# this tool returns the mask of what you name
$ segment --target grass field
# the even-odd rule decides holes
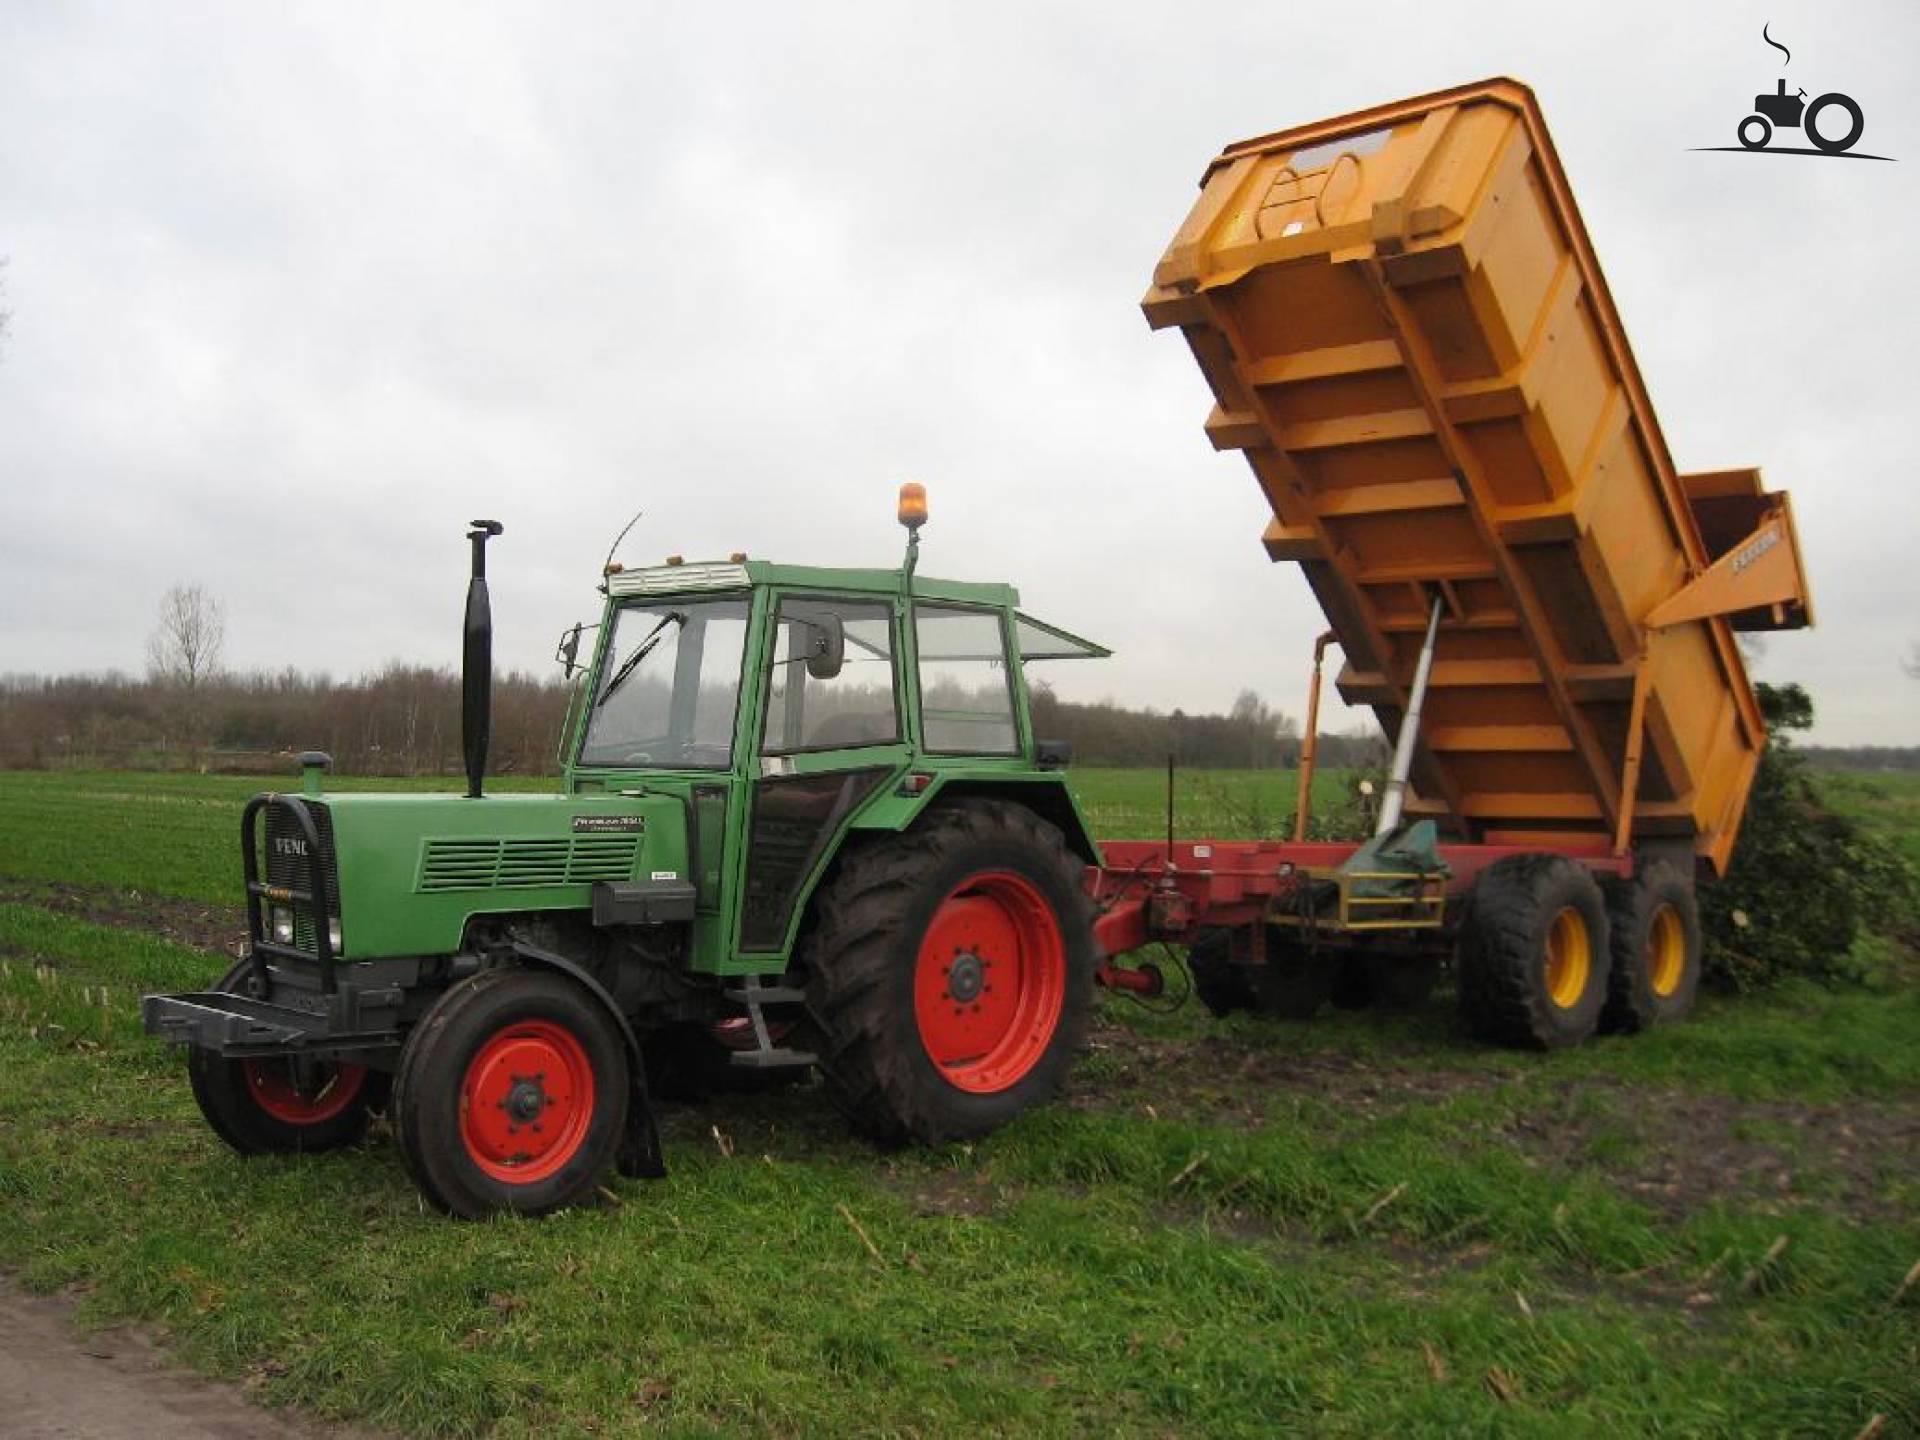
[[[208,1133],[189,1099],[181,1059],[137,1034],[141,990],[202,985],[226,963],[203,947],[234,925],[236,803],[256,782],[194,777],[0,774],[0,1264],[31,1287],[79,1289],[88,1317],[152,1322],[191,1363],[318,1413],[427,1434],[1548,1434],[1853,1435],[1879,1414],[1887,1434],[1920,1433],[1920,1283],[1900,1289],[1920,1253],[1920,991],[1898,962],[1878,990],[1789,989],[1752,1001],[1709,1000],[1691,1025],[1542,1058],[1480,1048],[1458,1038],[1444,1005],[1416,1015],[1338,1014],[1306,1026],[1147,1013],[1111,1000],[1069,1097],[979,1145],[884,1155],[849,1140],[814,1093],[729,1098],[665,1110],[669,1179],[615,1183],[606,1205],[540,1222],[451,1223],[423,1211],[385,1134],[342,1156],[241,1162]],[[1187,775],[1177,806],[1183,833],[1252,833],[1290,812],[1289,776]],[[1076,783],[1099,832],[1155,834],[1164,823],[1161,775],[1088,771]],[[1920,787],[1843,776],[1834,802],[1920,844]]]

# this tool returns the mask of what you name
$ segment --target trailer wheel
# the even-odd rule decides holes
[[[972,799],[931,810],[911,831],[848,852],[838,873],[816,900],[815,922],[801,948],[810,1016],[828,1094],[855,1128],[881,1144],[935,1143],[987,1134],[1054,1094],[1081,1044],[1091,1008],[1096,947],[1082,867],[1055,826],[1020,805]]]
[[[1403,1012],[1420,1010],[1428,1005],[1439,978],[1440,962],[1436,956],[1424,954],[1368,953],[1364,959],[1368,991],[1373,1004],[1383,1010]]]
[[[1684,1018],[1694,1005],[1701,974],[1702,936],[1697,897],[1692,886],[1669,863],[1657,862],[1642,869],[1634,879],[1611,887],[1608,897],[1611,959],[1608,1001],[1601,1021],[1605,1028],[1630,1033]]]
[[[1253,1008],[1254,997],[1246,966],[1235,963],[1232,957],[1234,931],[1221,928],[1203,931],[1188,950],[1187,963],[1194,982],[1194,992],[1209,1012],[1218,1017]]]
[[[1463,1017],[1471,1030],[1487,1040],[1541,1049],[1554,1049],[1577,1043],[1595,1031],[1607,996],[1609,966],[1608,919],[1604,900],[1592,874],[1565,857],[1547,852],[1509,857],[1488,868],[1476,883],[1472,915],[1461,949],[1460,993]]]
[[[1267,962],[1253,971],[1251,980],[1256,1008],[1263,1013],[1299,1021],[1311,1020],[1332,997],[1337,1001],[1338,961],[1324,953],[1313,951],[1277,927],[1270,927],[1267,934]]]
[[[210,1127],[231,1147],[242,1155],[317,1152],[345,1147],[362,1139],[369,1125],[369,1102],[380,1078],[362,1066],[323,1061],[300,1065],[291,1058],[228,1058],[196,1047],[189,1051],[188,1066],[191,1090]],[[252,962],[243,961],[231,968],[215,988],[226,993],[243,993]]]
[[[1237,1011],[1252,1011],[1294,1020],[1310,1020],[1328,1000],[1335,984],[1336,963],[1326,956],[1309,951],[1279,926],[1267,927],[1267,960],[1258,966],[1235,956],[1246,943],[1244,929],[1222,928],[1204,931],[1188,952],[1188,967],[1194,978],[1195,993],[1212,1014],[1223,1017]]]
[[[622,1037],[603,1005],[560,974],[511,966],[487,970],[450,988],[415,1027],[403,1051],[393,1110],[401,1151],[416,1186],[438,1207],[467,1219],[503,1211],[539,1216],[589,1198],[612,1165],[625,1128],[629,1097],[628,1061]]]

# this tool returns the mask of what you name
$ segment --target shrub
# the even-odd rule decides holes
[[[1920,887],[1912,867],[1895,848],[1822,802],[1804,757],[1793,746],[1791,734],[1811,728],[1814,705],[1800,685],[1756,686],[1770,730],[1728,874],[1701,892],[1706,975],[1724,985],[1743,990],[1763,987],[1795,974],[1827,982],[1865,979],[1858,941],[1864,931],[1896,932],[1911,924]]]

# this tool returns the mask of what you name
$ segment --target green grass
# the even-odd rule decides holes
[[[0,772],[0,877],[111,887],[210,903],[232,903],[237,895],[239,807],[267,784],[259,777],[199,776],[171,772]],[[1182,770],[1176,781],[1176,830],[1184,838],[1245,838],[1290,829],[1296,789],[1292,772],[1218,772]],[[1166,783],[1162,771],[1092,769],[1072,772],[1071,782],[1096,835],[1111,838],[1150,838],[1166,834]],[[460,791],[459,779],[329,777],[328,787],[343,790],[394,789]],[[1350,778],[1342,771],[1322,771],[1314,784],[1316,809],[1329,810],[1346,798]],[[549,778],[490,778],[490,787],[510,791],[543,790],[558,783]]]
[[[1815,772],[1819,791],[1835,809],[1860,821],[1869,829],[1895,842],[1910,862],[1920,867],[1920,772],[1900,771],[1870,772],[1823,770]]]
[[[1476,1048],[1459,1039],[1444,1007],[1410,1015],[1336,1014],[1308,1026],[1145,1013],[1115,1001],[1071,1098],[978,1145],[884,1156],[847,1139],[818,1096],[804,1092],[667,1109],[668,1180],[614,1183],[620,1203],[535,1222],[451,1223],[424,1212],[385,1136],[341,1156],[242,1162],[209,1134],[192,1106],[179,1058],[138,1035],[137,994],[206,984],[219,958],[26,903],[0,903],[0,1261],[34,1288],[82,1287],[88,1317],[156,1323],[189,1362],[325,1415],[435,1435],[736,1434],[1852,1434],[1877,1413],[1895,1434],[1920,1430],[1920,1292],[1889,1302],[1920,1250],[1913,1116],[1920,1106],[1920,992],[1790,988],[1753,1001],[1709,1000],[1689,1026],[1540,1057]],[[255,782],[175,777],[0,775],[0,874],[231,902],[236,802]],[[1161,776],[1087,771],[1076,781],[1101,833],[1157,833]],[[1263,776],[1257,802],[1220,779],[1192,795],[1193,825],[1288,812],[1286,786]],[[62,815],[93,824],[55,856]]]

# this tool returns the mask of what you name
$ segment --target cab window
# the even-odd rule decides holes
[[[893,743],[900,739],[890,604],[847,600],[786,598],[780,601],[775,619],[774,646],[761,748],[763,754],[780,755]]]
[[[998,612],[921,604],[914,609],[924,746],[931,752],[994,755],[1017,755],[1019,742],[1004,630]]]
[[[620,608],[603,656],[603,672],[593,697],[579,759],[581,765],[723,770],[730,766],[749,602],[730,598],[710,601],[630,604]]]

